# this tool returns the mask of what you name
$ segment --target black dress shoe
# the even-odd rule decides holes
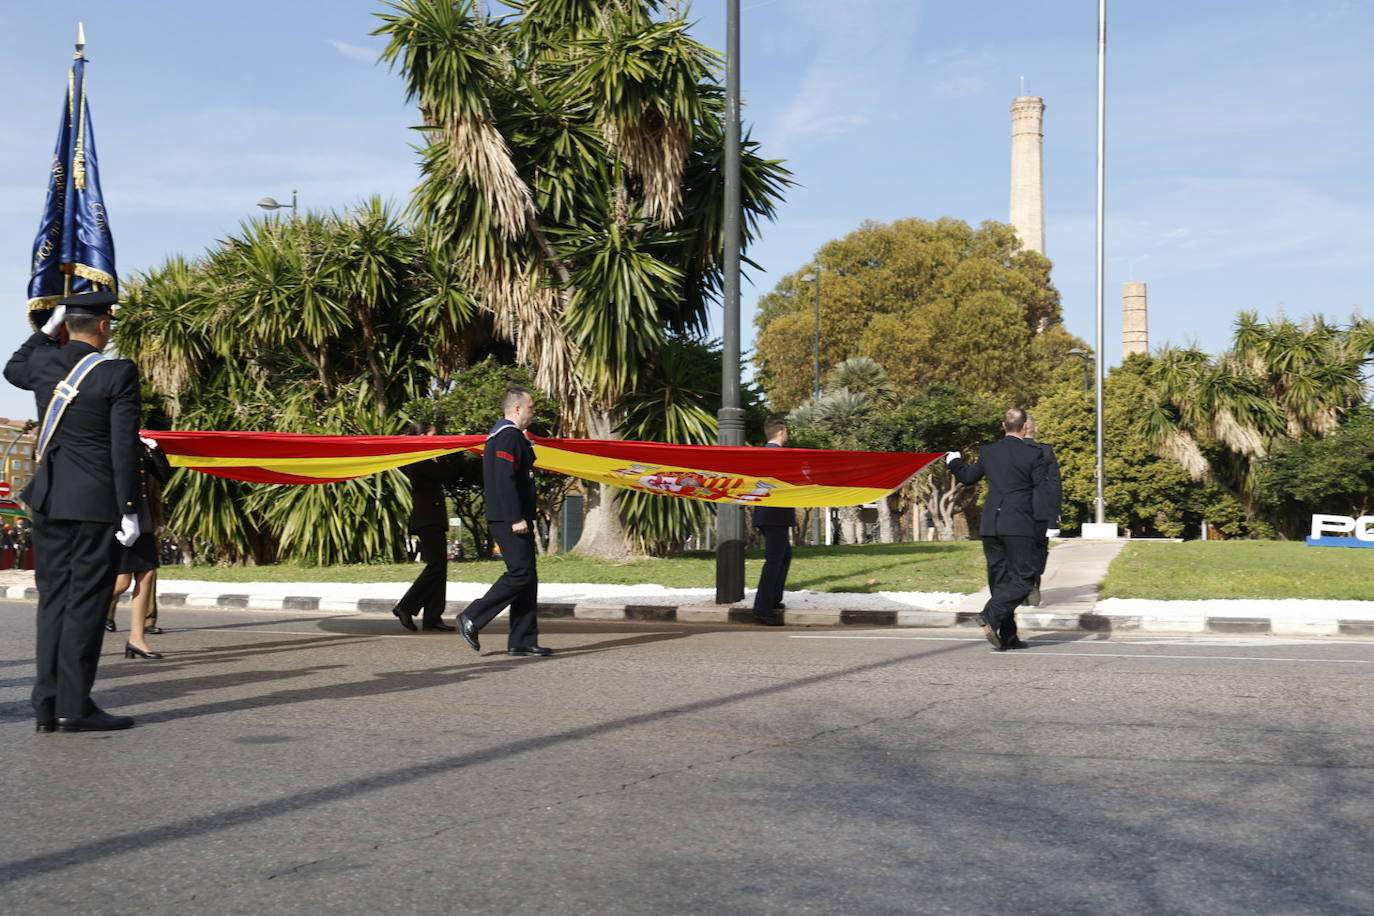
[[[780,602],[780,603],[774,605],[774,610],[782,611],[786,609],[786,605]]]
[[[997,631],[987,624],[983,624],[982,629],[989,643],[998,651],[1004,651],[1005,647]]]
[[[398,619],[404,628],[411,631],[416,631],[417,627],[414,621],[414,614],[405,611],[399,608],[393,608],[392,612]]]
[[[107,618],[104,623],[104,627],[107,632],[116,632],[116,624],[113,618]]]
[[[1029,643],[1018,638],[1013,638],[1012,640],[1006,643],[1005,648],[1015,650],[1032,648]]]
[[[1023,603],[1026,606],[1038,607],[1041,602],[1041,594],[1039,586],[1036,586],[1031,589]]]
[[[510,656],[522,657],[537,656],[544,657],[553,655],[553,650],[535,645],[508,649],[506,654]]]
[[[165,631],[161,627],[154,625],[149,625],[145,627],[144,633],[148,635],[162,635]]]
[[[784,621],[782,615],[777,613],[766,613],[753,611],[750,616],[759,624],[765,626],[784,626]]]
[[[130,716],[112,715],[101,710],[97,710],[83,717],[58,717],[56,721],[57,730],[61,732],[102,731],[126,729],[133,726],[134,720]]]
[[[441,621],[435,621],[433,622],[427,622],[423,623],[421,629],[425,631],[446,631],[451,632],[457,629],[455,626],[447,624]]]
[[[138,649],[131,644],[126,643],[124,651],[124,658],[131,659],[136,657],[146,659],[163,659],[164,655],[160,653]]]
[[[36,733],[51,733],[56,731],[57,727],[55,721],[38,721],[36,724]]]
[[[458,629],[466,642],[475,651],[480,651],[480,647],[478,637],[478,631],[474,623],[464,614],[460,614],[457,619]]]

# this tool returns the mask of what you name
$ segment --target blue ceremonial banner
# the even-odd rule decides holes
[[[48,194],[34,247],[27,310],[35,328],[41,325],[60,297],[99,290],[117,291],[114,246],[100,185],[94,136],[86,96],[84,38],[78,38],[76,58],[70,72],[50,174]]]

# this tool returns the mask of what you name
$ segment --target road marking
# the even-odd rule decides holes
[[[1374,664],[1374,660],[1358,659],[1291,658],[1287,657],[1192,655],[1168,655],[1074,652],[1063,657],[1100,657],[1146,659],[1185,659],[1230,660],[1276,662],[1298,662],[1348,664]]]
[[[1104,657],[1150,660],[1161,659],[1205,660],[1224,660],[1331,663],[1336,664],[1374,664],[1374,659],[1337,659],[1254,656],[1184,655],[1168,655],[1137,653],[1108,653],[1073,651],[1052,654],[1056,658]],[[834,634],[805,635],[797,634],[788,636],[793,639],[854,639],[908,641],[948,641],[981,643],[985,641],[981,638],[955,637],[854,635]],[[1055,645],[1073,645],[1072,643],[1056,642],[1032,643],[1031,648],[1047,649]],[[1329,645],[1329,643],[1314,641],[1308,645]],[[1050,657],[1049,653],[1040,652],[1033,655]],[[1026,655],[1025,651],[1017,651],[1018,658]]]
[[[179,627],[167,632],[210,632],[233,633],[259,633],[281,635],[299,635],[306,636],[344,638],[411,638],[412,634],[381,634],[359,633],[333,633],[321,631],[288,631],[276,629],[259,629],[239,628]]]

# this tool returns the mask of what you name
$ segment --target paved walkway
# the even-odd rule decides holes
[[[1098,585],[1127,541],[1088,541],[1073,539],[1054,543],[1042,583],[1042,605],[1021,608],[1017,618],[1025,628],[1046,630],[1244,634],[1284,636],[1374,636],[1374,601],[1274,600],[1159,601],[1136,599],[1098,599]],[[655,585],[620,586],[579,583],[541,583],[540,617],[599,620],[754,624],[748,606],[752,591],[737,605],[716,605],[713,589],[673,589]],[[173,579],[167,567],[158,585],[160,607],[245,608],[387,615],[410,583],[227,583]],[[855,593],[787,592],[785,620],[789,626],[836,626],[969,627],[989,596],[986,588],[973,594],[899,592]],[[0,572],[0,596],[20,600],[37,598],[30,573]],[[447,612],[455,615],[486,591],[489,583],[449,582]]]

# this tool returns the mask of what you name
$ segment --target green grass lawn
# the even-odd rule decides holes
[[[1301,542],[1257,541],[1194,541],[1182,543],[1128,543],[1113,563],[1099,593],[1100,597],[1143,598],[1167,600],[1286,598],[1374,600],[1374,549],[1310,547]]]
[[[788,589],[826,592],[933,591],[972,593],[984,585],[985,575],[980,543],[974,541],[796,548],[787,584]],[[711,552],[693,552],[680,557],[639,559],[618,563],[570,555],[543,556],[538,560],[540,581],[609,584],[654,584],[684,588],[715,588],[715,557]],[[164,579],[190,579],[223,582],[375,582],[412,580],[420,569],[419,563],[322,567],[286,566],[226,567],[164,567],[159,574]],[[498,559],[450,562],[449,581],[487,582],[496,580],[505,566]],[[761,551],[750,551],[746,559],[745,581],[751,589],[756,583],[763,563]]]

